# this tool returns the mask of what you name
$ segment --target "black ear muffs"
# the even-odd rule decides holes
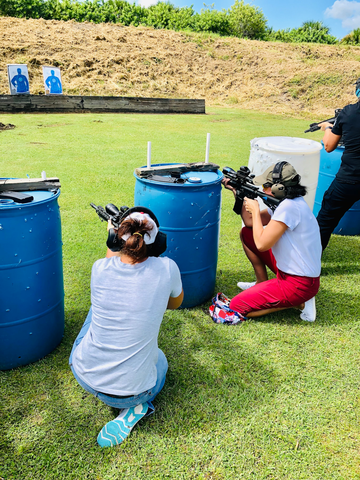
[[[147,250],[148,256],[153,256],[157,257],[164,253],[167,247],[167,235],[159,230],[154,242],[154,243],[147,245]],[[154,213],[149,209],[145,207],[139,206],[137,207],[128,208],[125,212],[122,209],[123,207],[120,209],[122,214],[119,219],[119,225],[131,214],[137,212],[148,214],[155,223],[159,229],[159,223]],[[117,236],[114,229],[110,229],[108,236],[107,245],[110,250],[115,251],[120,251],[123,247],[125,241]]]

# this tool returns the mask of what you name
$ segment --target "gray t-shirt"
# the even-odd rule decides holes
[[[156,382],[156,366],[158,354],[158,333],[170,297],[176,297],[181,294],[182,286],[179,269],[173,260],[166,257],[150,257],[143,262],[133,265],[122,263],[119,256],[97,260],[92,267],[91,286],[92,318],[90,328],[73,354],[73,367],[78,375],[84,382],[97,391],[119,396],[137,395],[153,387]]]

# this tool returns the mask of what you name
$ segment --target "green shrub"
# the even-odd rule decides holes
[[[273,41],[278,41],[290,43],[302,43],[300,42],[309,43],[334,44],[339,43],[335,36],[330,35],[330,29],[321,22],[315,21],[304,22],[300,28],[275,31],[268,31],[267,39]]]
[[[358,28],[356,29],[346,36],[340,41],[341,44],[356,45],[360,44],[360,28]]]
[[[39,18],[43,17],[47,8],[47,0],[0,0],[0,14],[5,16],[9,16],[23,18]]]
[[[258,39],[265,39],[267,28],[267,21],[262,12],[258,7],[245,4],[243,0],[235,0],[234,5],[229,10],[229,19],[232,33],[236,36],[241,38]]]
[[[211,6],[210,8],[201,9],[201,14],[195,13],[192,20],[191,30],[198,32],[204,32],[217,33],[223,36],[230,36],[232,32],[231,31],[229,15],[227,14],[226,10],[218,11]]]
[[[230,9],[219,11],[215,9],[213,4],[202,9],[200,13],[196,13],[192,7],[175,7],[172,3],[160,1],[156,4],[147,8],[121,0],[0,0],[0,15],[27,18],[40,18],[57,20],[101,23],[106,22],[137,26],[142,25],[152,26],[157,29],[182,30],[198,32],[213,33],[223,36],[234,36],[242,38],[288,42],[299,42],[333,44],[338,42],[336,38],[329,34],[329,29],[321,22],[313,21],[305,22],[300,28],[275,31],[267,26],[267,20],[260,9],[241,0],[236,0]],[[360,29],[356,29],[349,35],[343,39],[341,43],[354,45],[360,43]]]
[[[159,2],[155,5],[150,6],[147,10],[146,24],[155,28],[160,29],[182,30],[188,28],[191,23],[194,12],[192,7],[179,8],[168,2]]]

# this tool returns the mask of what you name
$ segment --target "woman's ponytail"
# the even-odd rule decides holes
[[[133,259],[133,263],[137,263],[143,260],[148,256],[147,252],[147,248],[144,237],[151,229],[152,231],[152,227],[146,220],[140,221],[136,219],[129,217],[122,222],[118,231],[118,237],[121,238],[127,237],[127,238],[121,251],[121,253],[130,257]]]

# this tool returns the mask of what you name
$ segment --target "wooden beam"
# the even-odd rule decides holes
[[[23,113],[31,112],[54,113],[58,112],[81,113],[91,112],[98,113],[174,113],[205,114],[205,99],[178,99],[156,98],[125,97],[83,96],[51,95],[0,95],[0,112]]]
[[[23,179],[18,178],[16,179],[10,179],[0,180],[0,192],[9,191],[22,191],[45,190],[50,190],[60,188],[60,182],[58,178],[54,177],[53,178],[41,179],[42,178],[30,179],[29,178]]]

